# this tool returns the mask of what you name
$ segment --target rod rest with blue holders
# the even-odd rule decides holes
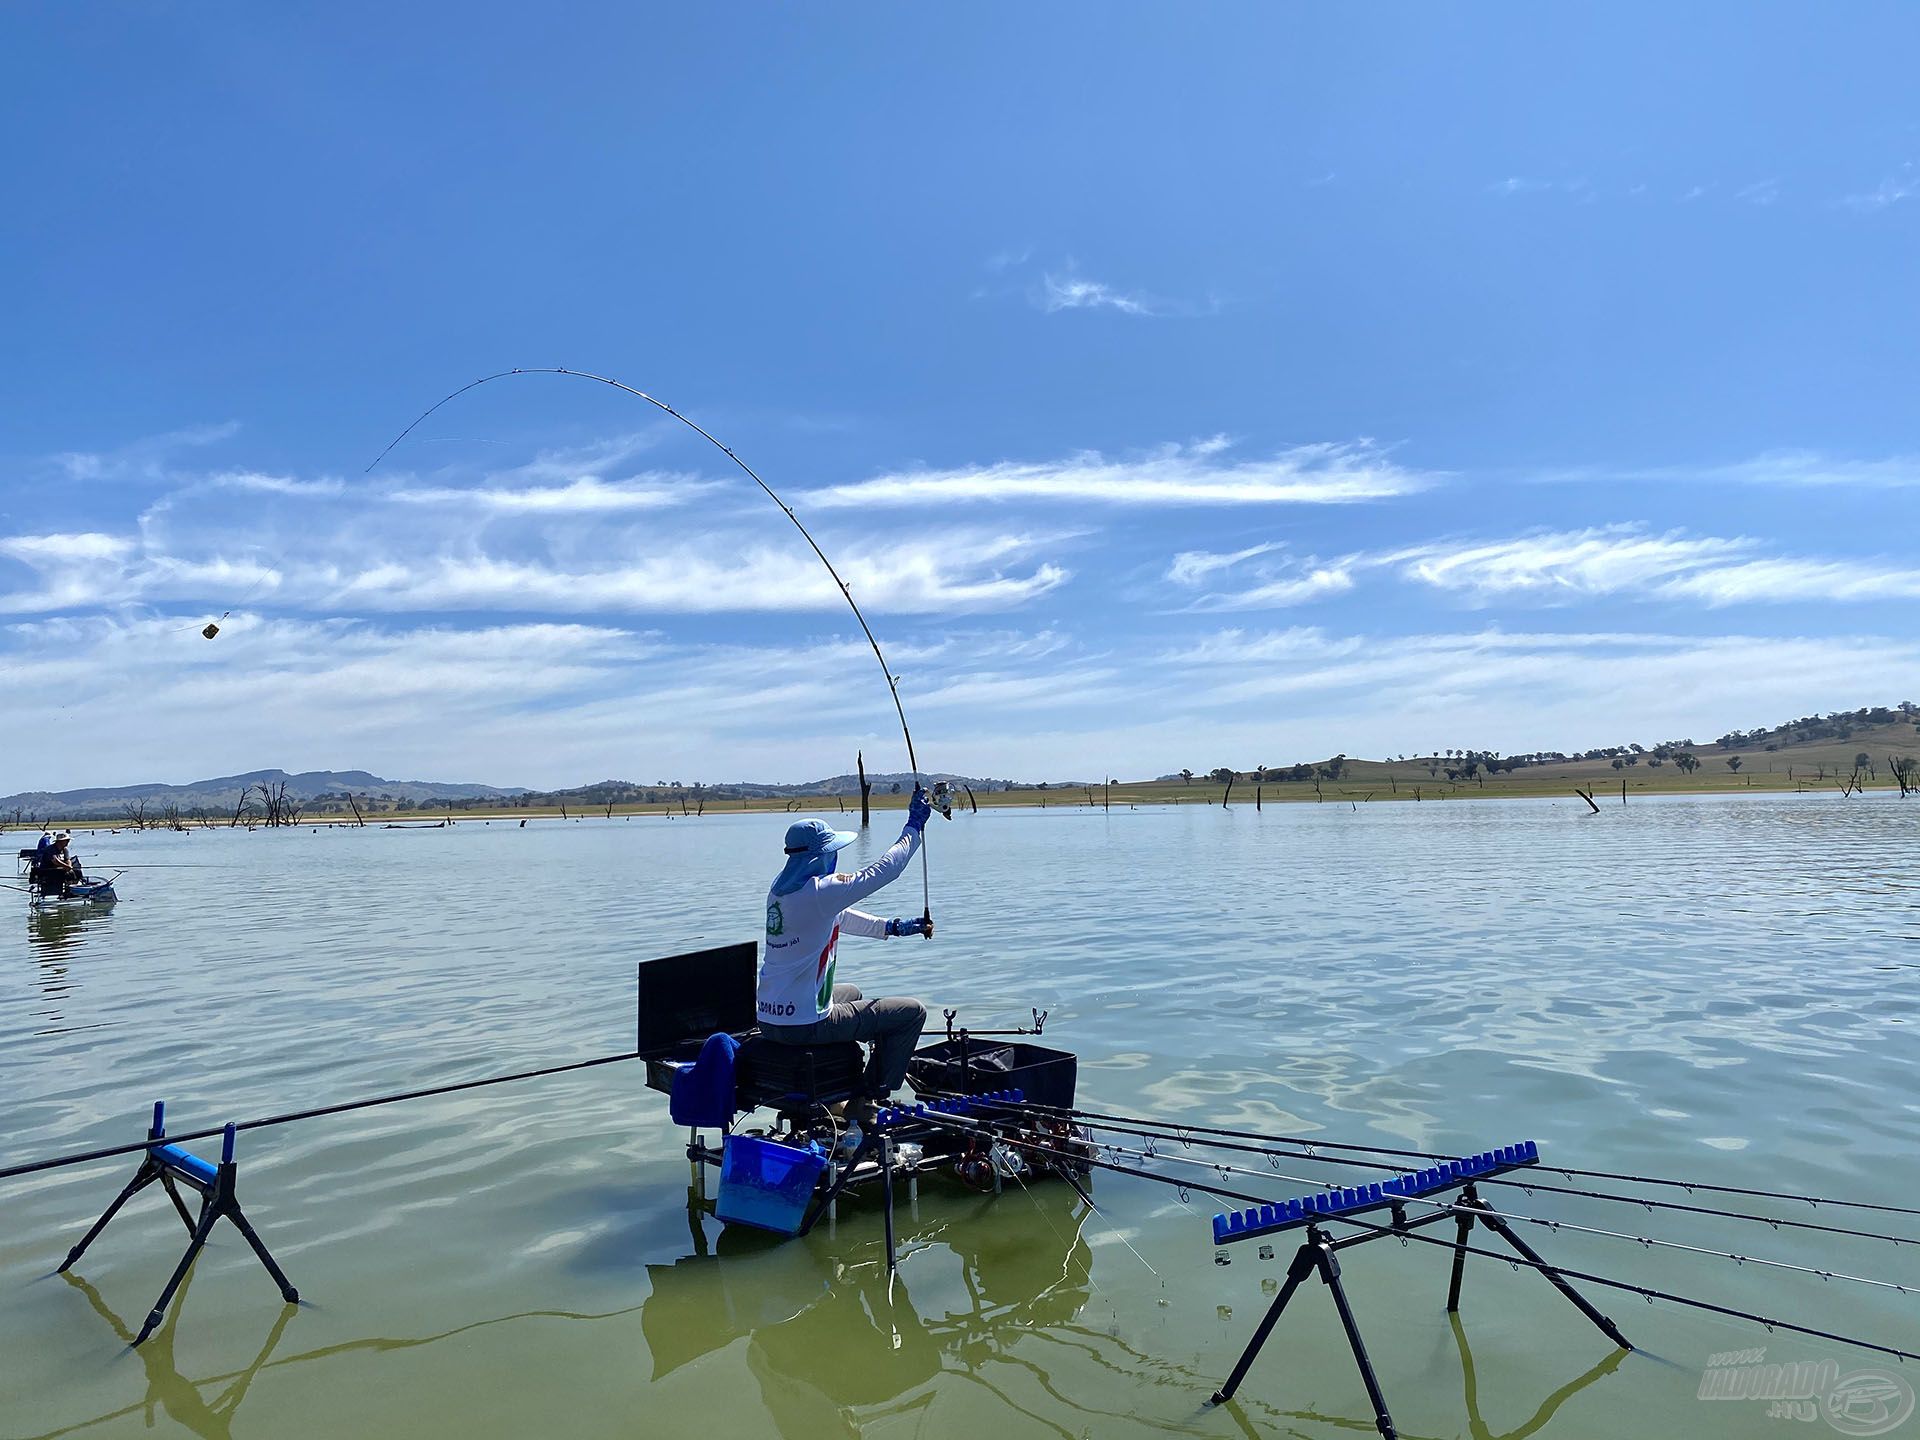
[[[1214,1243],[1225,1244],[1273,1234],[1318,1222],[1323,1218],[1355,1215],[1425,1197],[1477,1180],[1538,1164],[1538,1143],[1527,1141],[1406,1173],[1384,1182],[1319,1192],[1276,1204],[1258,1206],[1213,1216]]]
[[[881,1129],[937,1119],[942,1116],[962,1117],[972,1115],[988,1106],[1001,1107],[1024,1102],[1024,1092],[1019,1089],[1007,1089],[966,1097],[942,1098],[904,1106],[883,1107],[877,1112],[876,1123]]]
[[[298,1294],[242,1212],[236,1197],[237,1165],[235,1158],[236,1126],[230,1122],[224,1128],[220,1161],[216,1164],[165,1140],[164,1102],[155,1102],[148,1137],[148,1147],[134,1176],[58,1268],[61,1273],[72,1267],[130,1198],[150,1184],[160,1183],[191,1233],[188,1247],[133,1343],[139,1346],[161,1322],[166,1310],[217,1220],[227,1217],[242,1234],[279,1287],[286,1303],[298,1304]],[[200,1196],[199,1216],[191,1215],[178,1190],[182,1183]]]

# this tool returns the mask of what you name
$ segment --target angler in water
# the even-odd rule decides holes
[[[857,837],[853,832],[837,832],[819,819],[797,822],[785,834],[786,862],[767,898],[766,948],[757,988],[757,1017],[763,1036],[782,1044],[807,1045],[866,1040],[872,1048],[864,1077],[868,1103],[882,1102],[903,1082],[927,1012],[919,1000],[902,997],[865,998],[856,986],[835,983],[836,947],[842,931],[874,939],[933,934],[928,918],[884,920],[851,907],[900,876],[919,847],[932,806],[924,790],[916,786],[901,837],[881,858],[854,874],[837,873],[837,853]]]

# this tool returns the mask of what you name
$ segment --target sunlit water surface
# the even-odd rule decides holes
[[[1372,1433],[1371,1414],[1323,1289],[1304,1289],[1232,1408],[1204,1405],[1260,1316],[1290,1249],[1215,1265],[1207,1197],[1102,1174],[1093,1215],[1057,1182],[986,1198],[930,1182],[903,1225],[903,1270],[888,1291],[876,1210],[855,1204],[806,1240],[771,1245],[689,1217],[684,1139],[631,1064],[243,1135],[240,1197],[309,1303],[288,1310],[235,1233],[221,1229],[163,1330],[137,1352],[126,1347],[178,1256],[185,1232],[157,1192],[139,1196],[68,1279],[48,1274],[132,1170],[120,1159],[0,1184],[0,1434],[315,1436],[1347,1436]],[[1827,796],[1640,801],[1589,818],[1580,802],[1012,811],[935,823],[931,852],[937,942],[846,943],[841,977],[1001,1025],[1048,1007],[1048,1036],[1082,1056],[1082,1103],[1199,1122],[1458,1151],[1532,1138],[1561,1163],[1916,1205],[1917,802]],[[782,820],[713,814],[701,819],[465,824],[446,830],[100,835],[85,842],[95,869],[129,865],[112,912],[17,913],[0,947],[0,1163],[137,1139],[157,1098],[179,1129],[629,1049],[636,960],[755,936]],[[1621,1358],[1539,1276],[1473,1260],[1459,1325],[1445,1316],[1446,1253],[1387,1241],[1348,1253],[1345,1279],[1403,1435],[1771,1435],[1765,1404],[1693,1398],[1712,1352],[1764,1345],[1770,1360],[1871,1357],[1614,1292],[1594,1296],[1647,1353]],[[1920,1297],[1539,1230],[1528,1237],[1567,1264],[1902,1345],[1920,1341]],[[1920,1251],[1506,1191],[1509,1208],[1920,1284]],[[918,913],[917,874],[878,908]],[[1876,1215],[1882,1228],[1920,1236],[1920,1218]]]

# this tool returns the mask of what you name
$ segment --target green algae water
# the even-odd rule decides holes
[[[1305,1286],[1231,1407],[1208,1407],[1282,1275],[1294,1236],[1215,1264],[1206,1196],[1102,1173],[1094,1213],[1058,1181],[981,1197],[934,1179],[900,1215],[902,1271],[888,1286],[877,1204],[854,1203],[804,1241],[733,1233],[689,1211],[684,1139],[634,1065],[621,1065],[242,1135],[240,1198],[308,1303],[288,1309],[235,1232],[220,1228],[159,1333],[127,1348],[185,1243],[181,1222],[157,1192],[142,1193],[67,1278],[50,1273],[133,1169],[120,1159],[0,1184],[0,1435],[913,1437],[1370,1436],[1373,1418],[1324,1289]],[[1559,1163],[1920,1206],[1915,993],[1920,984],[1920,802],[1811,796],[1640,801],[1588,817],[1582,801],[992,812],[931,826],[936,942],[842,943],[841,976],[873,992],[913,993],[981,1028],[1049,1009],[1048,1040],[1080,1054],[1082,1104],[1174,1120],[1458,1152],[1534,1138]],[[176,1130],[630,1049],[636,961],[756,936],[785,818],[711,815],[700,819],[463,824],[447,830],[99,835],[82,843],[91,869],[134,864],[111,911],[17,912],[0,943],[0,1152],[10,1161],[139,1139],[155,1098]],[[1879,1363],[1841,1346],[1590,1289],[1640,1350],[1621,1356],[1537,1275],[1472,1258],[1459,1317],[1445,1315],[1446,1252],[1387,1240],[1345,1256],[1345,1282],[1403,1436],[1866,1434],[1762,1400],[1697,1398],[1713,1357],[1761,1349],[1767,1362]],[[1912,1348],[1920,1336],[1920,1297],[1545,1230],[1526,1237],[1564,1264]],[[1505,1191],[1506,1208],[1920,1285],[1920,1249]],[[874,908],[917,914],[918,881],[906,880]],[[1920,1237],[1920,1217],[1880,1216],[1869,1227]]]

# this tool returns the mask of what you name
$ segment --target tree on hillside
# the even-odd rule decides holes
[[[1872,765],[1869,753],[1863,751],[1856,754],[1853,763],[1853,769],[1856,774],[1865,771],[1872,773]]]
[[[1690,752],[1683,752],[1673,756],[1673,763],[1684,772],[1690,774],[1697,770],[1700,762],[1697,757]]]
[[[1743,762],[1742,757],[1738,755],[1733,755],[1726,758],[1726,763],[1731,772],[1738,772]]]
[[[1191,786],[1194,776],[1194,772],[1189,768],[1183,768],[1179,773],[1185,786]]]

